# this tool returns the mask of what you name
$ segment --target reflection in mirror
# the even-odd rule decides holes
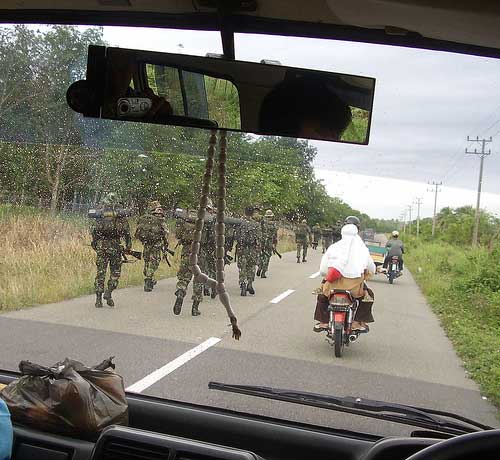
[[[86,82],[94,94],[102,94],[102,111],[98,107],[83,114],[93,116],[97,112],[104,118],[164,124],[245,131],[251,133],[363,144],[368,144],[375,82],[372,78],[286,67],[279,65],[260,64],[182,55],[90,46]],[[68,92],[68,100],[75,100],[71,86]],[[105,75],[101,79],[88,76]]]

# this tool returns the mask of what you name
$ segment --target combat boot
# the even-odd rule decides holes
[[[105,299],[108,306],[113,307],[115,306],[114,302],[112,298],[112,291],[108,290],[107,289],[104,293],[103,298]]]
[[[297,263],[300,263],[300,256],[298,256],[297,259]]]
[[[208,287],[206,286],[204,286],[203,291],[203,295],[207,297],[210,296],[210,291]]]
[[[217,295],[217,290],[216,288],[212,288],[211,291],[210,297],[213,299],[215,299]]]
[[[175,294],[177,297],[173,308],[173,312],[175,315],[179,315],[181,312],[183,301],[185,294],[183,291],[179,290],[178,289],[175,293]]]
[[[306,258],[304,257],[302,260],[302,262],[307,262]]]
[[[194,301],[192,306],[192,310],[191,312],[192,316],[200,316],[201,314],[200,310],[199,312],[199,307],[200,301]]]
[[[247,294],[247,288],[246,283],[240,283],[240,287],[241,291],[240,295],[242,296],[246,296]]]
[[[153,289],[154,285],[153,280],[149,279],[145,279],[144,282],[144,291],[147,292],[151,292]]]
[[[256,276],[261,276],[261,270],[262,272],[261,268],[258,268],[256,274]]]
[[[265,270],[264,272],[263,270],[260,276],[262,278],[267,278]]]
[[[253,287],[251,282],[249,283],[248,284],[246,289],[249,294],[254,295],[255,295],[255,291]]]
[[[101,308],[103,307],[102,298],[102,293],[96,293],[96,298],[95,307],[97,308]]]

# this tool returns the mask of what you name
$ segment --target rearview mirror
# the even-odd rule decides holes
[[[295,137],[361,144],[368,144],[375,84],[373,78],[272,65],[174,54],[90,46],[88,58],[86,79],[75,83],[68,89],[67,100],[70,107],[86,116],[118,120],[243,131],[257,134]]]

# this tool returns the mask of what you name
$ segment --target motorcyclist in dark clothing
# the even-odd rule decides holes
[[[403,255],[405,252],[404,248],[404,244],[399,238],[399,232],[395,230],[392,233],[392,238],[387,241],[386,247],[388,251],[385,258],[383,266],[385,268],[387,268],[390,261],[392,257],[397,256],[399,261],[399,269],[401,273],[403,270]]]

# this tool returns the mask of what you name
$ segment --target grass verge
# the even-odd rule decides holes
[[[409,245],[405,261],[436,314],[470,375],[479,385],[483,394],[500,409],[500,273],[498,269],[498,250],[490,253],[483,249],[469,249],[459,248],[442,242],[436,243],[422,242]]]
[[[18,309],[38,304],[52,303],[94,292],[95,262],[95,253],[90,246],[90,237],[87,219],[73,216],[61,216],[53,217],[35,208],[0,205],[0,311]],[[123,264],[119,287],[138,285],[143,284],[143,261]],[[162,278],[175,276],[179,265],[180,248],[173,257],[169,257],[172,267],[162,262],[156,276]],[[288,231],[280,229],[280,243],[277,250],[284,252],[294,249],[293,235]],[[134,249],[142,250],[142,246],[137,240],[133,244]],[[132,235],[135,230],[135,223],[131,221]],[[171,247],[175,246],[175,238],[172,237]]]

